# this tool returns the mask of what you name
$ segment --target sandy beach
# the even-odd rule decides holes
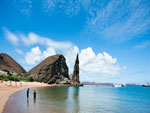
[[[10,82],[6,82],[0,83],[0,113],[2,113],[3,110],[6,103],[9,98],[9,96],[13,94],[13,93],[17,91],[25,88],[37,87],[50,86],[48,84],[36,82],[13,82],[12,80],[11,84],[10,86]]]

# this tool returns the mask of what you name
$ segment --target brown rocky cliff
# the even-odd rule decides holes
[[[12,58],[8,55],[4,53],[0,53],[0,70],[3,70],[9,72],[7,71],[12,72],[13,72],[21,74],[22,73],[26,73],[26,72],[21,65],[20,65]]]
[[[56,55],[48,57],[38,65],[32,69],[28,72],[28,75],[33,77],[36,80],[50,84],[56,83],[57,84],[70,84],[70,79],[68,73],[68,66],[66,65],[66,61],[64,56],[60,54]]]

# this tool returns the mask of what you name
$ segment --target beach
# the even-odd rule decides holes
[[[51,86],[49,85],[44,83],[36,82],[11,82],[11,86],[9,81],[7,82],[0,83],[0,113],[2,113],[2,112],[7,101],[11,95],[17,91],[25,88],[38,87]]]

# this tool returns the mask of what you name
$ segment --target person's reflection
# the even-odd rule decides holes
[[[78,87],[74,87],[73,97],[74,101],[74,109],[75,113],[78,113],[80,109],[79,100],[79,92],[80,88]]]
[[[36,90],[34,90],[33,94],[34,104],[36,104]]]
[[[27,98],[27,109],[29,106],[29,98]]]
[[[34,104],[36,104],[36,99],[34,99]]]

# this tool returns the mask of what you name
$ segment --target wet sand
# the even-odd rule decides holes
[[[44,83],[34,82],[10,82],[12,83],[8,82],[5,82],[1,83],[0,81],[0,113],[2,113],[2,112],[7,101],[12,94],[17,91],[25,88],[37,87],[50,86],[50,85]]]

